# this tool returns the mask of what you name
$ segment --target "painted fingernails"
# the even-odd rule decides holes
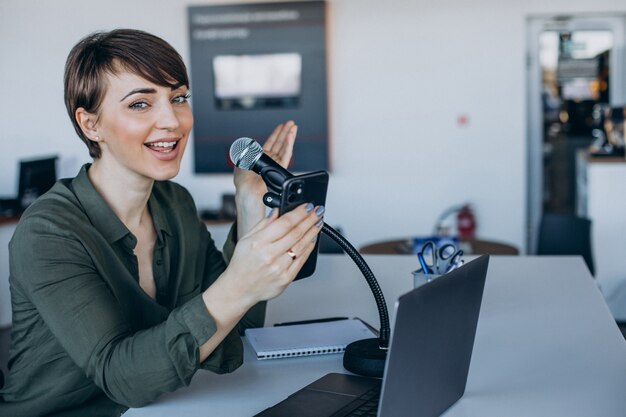
[[[267,218],[272,217],[272,214],[273,216],[275,210],[277,209],[273,208],[270,210],[269,211],[266,216]]]
[[[324,223],[323,219],[321,219],[314,225],[319,228],[322,227],[323,223]]]
[[[315,206],[311,203],[307,203],[307,205],[305,207],[306,212],[308,213],[312,211],[314,207]]]
[[[316,209],[315,214],[319,217],[320,217],[324,214],[325,210],[325,208],[324,206],[320,206]]]

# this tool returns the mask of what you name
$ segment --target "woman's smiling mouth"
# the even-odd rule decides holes
[[[163,141],[154,141],[143,145],[154,151],[162,153],[167,153],[171,152],[175,149],[177,145],[179,140]]]

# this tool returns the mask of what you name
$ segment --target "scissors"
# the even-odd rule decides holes
[[[428,241],[423,245],[422,249],[418,254],[418,258],[425,273],[429,273],[444,274],[459,266],[464,262],[461,259],[463,252],[461,249],[457,250],[453,244],[444,244],[441,248],[437,249],[436,244],[432,241]]]
[[[441,274],[449,272],[457,267],[462,265],[464,262],[461,258],[464,252],[460,249],[456,250],[458,249],[452,244],[444,244],[438,251],[438,260],[439,258],[438,268]]]

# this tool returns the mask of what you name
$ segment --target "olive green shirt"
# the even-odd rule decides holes
[[[215,333],[216,325],[205,306],[201,294],[224,270],[234,247],[232,232],[224,248],[225,257],[217,250],[203,222],[199,220],[193,200],[184,188],[170,181],[155,181],[148,204],[157,236],[153,257],[153,273],[156,286],[156,300],[147,295],[139,285],[137,258],[134,254],[136,239],[113,212],[93,186],[87,175],[88,163],[74,179],[61,180],[25,212],[10,243],[10,282],[13,317],[9,371],[4,387],[0,392],[0,416],[118,416],[129,407],[138,407],[153,401],[161,394],[189,384],[195,372],[200,368],[219,373],[231,372],[241,365],[243,360],[241,339],[235,329],[203,363],[199,363],[199,347]],[[244,317],[239,327],[262,326],[265,305],[260,303]]]

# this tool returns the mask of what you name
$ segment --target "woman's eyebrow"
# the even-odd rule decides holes
[[[156,89],[152,88],[136,88],[138,89],[134,89],[131,91],[120,100],[120,102],[124,100],[128,97],[134,94],[154,94],[157,92]]]

